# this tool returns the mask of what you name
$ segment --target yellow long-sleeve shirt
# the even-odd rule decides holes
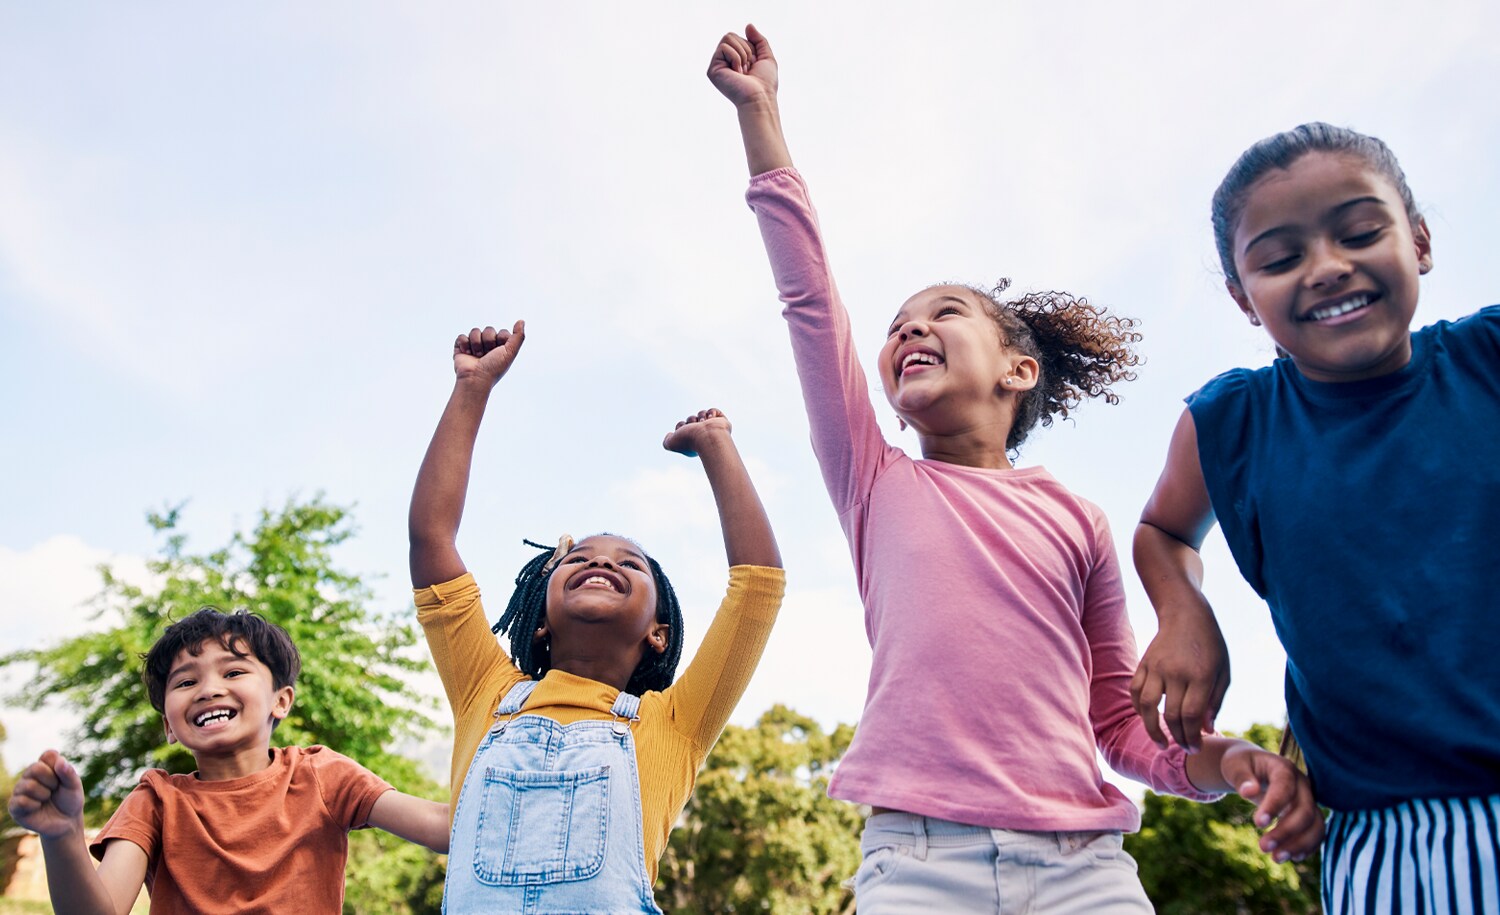
[[[786,577],[780,568],[732,566],[726,595],[695,657],[669,689],[643,695],[634,735],[641,792],[644,847],[649,879],[653,882],[672,827],[691,793],[697,773],[748,684],[763,651],[783,597]],[[452,808],[456,809],[462,783],[477,747],[493,722],[493,712],[506,692],[524,677],[516,668],[491,631],[473,575],[467,575],[414,592],[419,617],[454,715],[454,744],[450,776]],[[523,707],[523,714],[539,714],[563,724],[613,717],[610,712],[619,690],[599,682],[552,669],[544,676]]]

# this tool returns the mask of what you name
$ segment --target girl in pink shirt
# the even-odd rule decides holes
[[[736,106],[752,178],[748,199],[759,220],[790,330],[818,462],[850,545],[874,656],[869,691],[856,737],[829,784],[831,796],[871,806],[856,889],[861,914],[916,911],[1151,912],[1131,859],[1121,850],[1121,832],[1138,828],[1139,812],[1097,769],[1096,746],[1115,769],[1164,791],[1202,800],[1232,789],[1257,802],[1263,849],[1282,860],[1311,852],[1322,836],[1307,780],[1285,761],[1244,741],[1210,737],[1195,755],[1153,744],[1133,707],[1128,687],[1137,662],[1116,556],[1104,514],[1038,467],[1014,469],[1010,457],[1034,427],[1066,414],[1088,396],[1116,400],[1109,386],[1132,376],[1134,323],[1059,292],[1003,300],[1000,293],[950,283],[926,288],[905,301],[891,325],[877,367],[888,401],[921,441],[922,459],[914,459],[881,437],[805,184],[792,166],[778,118],[776,61],[765,38],[752,27],[721,39],[707,75]]]

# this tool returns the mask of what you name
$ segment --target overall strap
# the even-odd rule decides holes
[[[611,713],[618,718],[627,719],[633,721],[639,720],[639,713],[640,697],[622,691],[618,695],[611,709]]]
[[[538,681],[528,678],[517,683],[505,694],[495,712],[494,717],[498,718],[502,716],[514,715],[519,712],[534,689],[538,686]]]

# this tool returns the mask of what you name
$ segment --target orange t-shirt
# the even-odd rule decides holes
[[[141,847],[149,857],[146,881],[153,913],[342,913],[348,830],[365,826],[374,801],[392,786],[357,763],[323,746],[273,748],[271,766],[248,777],[219,781],[199,781],[195,775],[172,775],[157,769],[148,770],[89,848],[101,860],[107,841],[122,839]]]

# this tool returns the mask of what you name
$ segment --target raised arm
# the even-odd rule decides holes
[[[1174,740],[1192,753],[1202,746],[1202,732],[1211,731],[1230,681],[1229,656],[1212,609],[1202,591],[1203,566],[1198,550],[1215,519],[1198,456],[1197,437],[1191,413],[1185,410],[1173,435],[1163,472],[1144,510],[1134,540],[1134,559],[1138,574],[1159,618],[1159,631],[1144,654],[1131,684],[1132,697],[1150,735],[1163,747],[1166,742],[1158,716],[1158,704],[1165,697],[1162,713]]]
[[[453,348],[455,384],[422,463],[414,489],[409,513],[410,569],[413,587],[423,588],[461,576],[467,571],[455,545],[462,516],[476,438],[492,388],[508,370],[524,341],[524,321],[517,321],[510,332],[489,327],[458,336]]]
[[[664,438],[663,448],[700,459],[714,496],[721,524],[728,564],[782,567],[781,558],[767,515],[732,438],[732,427],[727,417],[718,409],[707,409],[687,418]]]
[[[146,852],[131,842],[122,839],[108,842],[103,860],[97,870],[89,856],[82,817],[84,794],[76,769],[52,749],[21,773],[9,802],[10,813],[18,824],[39,834],[43,852],[50,898],[56,913],[87,915],[127,915],[143,885],[147,868]]]
[[[753,25],[747,25],[744,37],[728,32],[721,40],[711,61],[707,74],[713,85],[736,106],[751,177],[790,165],[792,162],[782,130],[777,100],[778,66],[768,41]]]

